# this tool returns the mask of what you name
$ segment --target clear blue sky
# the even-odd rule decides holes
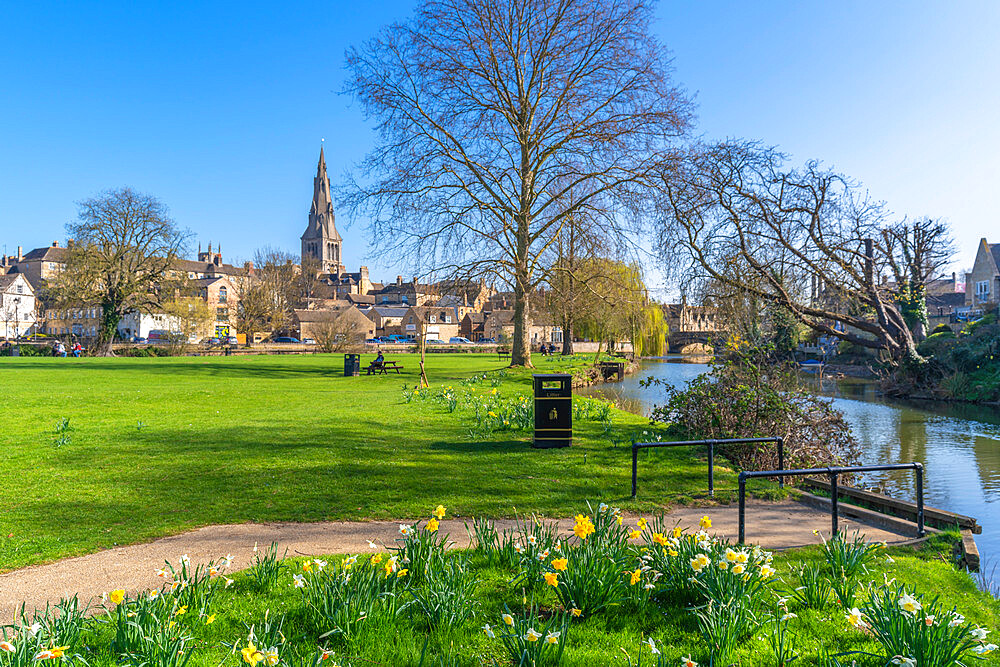
[[[161,197],[179,223],[197,233],[196,243],[221,242],[226,260],[249,257],[257,246],[272,245],[296,252],[305,226],[320,139],[324,138],[332,180],[365,153],[373,137],[352,100],[341,95],[344,48],[373,34],[385,23],[407,16],[414,3],[398,0],[266,3],[8,2],[0,6],[0,246],[34,248],[65,237],[64,224],[75,216],[75,202],[104,188],[128,185]],[[1000,2],[803,2],[661,2],[657,32],[674,53],[677,80],[697,97],[700,135],[753,137],[781,147],[799,161],[815,157],[859,179],[899,214],[950,218],[963,251],[957,267],[970,267],[979,237],[1000,242],[996,205],[1000,167]],[[394,277],[394,263],[367,246],[363,220],[348,227],[340,217],[347,266],[367,263],[377,276]]]

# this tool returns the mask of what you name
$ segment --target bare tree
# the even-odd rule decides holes
[[[881,229],[882,253],[887,259],[894,278],[896,297],[903,311],[904,318],[918,342],[926,337],[927,318],[926,305],[926,287],[952,259],[955,253],[955,246],[948,223],[940,220],[935,221],[925,217],[912,221],[902,221]]]
[[[180,253],[186,236],[169,217],[166,206],[154,197],[125,188],[106,191],[79,204],[78,221],[66,225],[70,240],[65,270],[58,275],[57,284],[64,303],[99,304],[101,309],[100,323],[93,351],[95,355],[113,356],[112,347],[118,324],[125,313],[133,310],[147,312],[161,304],[161,294],[171,296],[173,291],[165,286],[170,268]]]
[[[731,141],[706,148],[693,154],[683,177],[672,171],[664,186],[668,223],[662,227],[659,242],[662,256],[675,265],[684,253],[692,260],[690,278],[713,281],[787,309],[792,316],[818,332],[884,353],[892,361],[923,361],[915,350],[913,338],[895,299],[877,278],[892,259],[876,241],[887,221],[882,206],[867,199],[859,187],[842,176],[810,163],[801,171],[783,169],[784,156],[751,142]]]
[[[368,330],[363,328],[358,322],[345,315],[346,311],[342,312],[329,312],[327,317],[312,324],[309,330],[321,351],[328,353],[341,352],[362,347]]]
[[[530,365],[528,296],[547,278],[547,263],[541,259],[575,213],[588,208],[601,213],[595,222],[611,243],[630,243],[635,229],[648,213],[648,186],[674,156],[676,142],[688,129],[692,107],[683,92],[672,84],[666,50],[651,34],[652,0],[432,0],[419,6],[412,20],[386,28],[377,38],[347,52],[348,86],[377,125],[380,141],[361,163],[361,177],[345,186],[343,200],[356,213],[368,213],[376,242],[383,248],[444,272],[511,287],[514,293],[514,336],[511,365]],[[587,195],[569,198],[574,189]]]
[[[237,331],[246,333],[246,343],[248,347],[252,345],[254,332],[262,332],[268,334],[281,329],[288,323],[294,299],[297,292],[299,271],[294,262],[293,256],[288,253],[268,247],[255,251],[254,261],[245,263],[243,273],[235,283],[239,299],[237,311]]]

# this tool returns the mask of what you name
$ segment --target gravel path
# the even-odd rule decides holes
[[[252,561],[252,550],[255,543],[265,546],[275,541],[281,553],[287,548],[290,556],[369,552],[368,540],[393,546],[400,522],[371,522],[350,522],[214,525],[147,543],[120,547],[84,556],[0,574],[0,622],[9,622],[23,600],[30,607],[44,607],[46,603],[78,592],[82,601],[100,597],[102,593],[119,588],[132,592],[157,587],[163,582],[154,573],[168,560],[176,564],[181,554],[187,554],[195,565],[232,554],[234,571],[248,567]],[[747,539],[770,550],[817,543],[813,530],[830,531],[829,514],[793,501],[767,502],[754,500],[747,508]],[[735,537],[738,525],[737,508],[733,505],[704,508],[676,507],[666,516],[686,527],[696,526],[701,516],[708,514],[713,520],[712,532]],[[444,520],[440,527],[459,547],[468,546],[469,539],[462,520]],[[862,530],[872,541],[902,542],[911,538],[881,528],[862,526]],[[565,518],[559,522],[561,529],[570,533],[573,521]],[[513,527],[511,520],[498,520],[497,528]]]

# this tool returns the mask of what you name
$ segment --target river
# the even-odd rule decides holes
[[[874,382],[850,378],[838,379],[825,378],[819,392],[832,398],[835,406],[842,411],[861,448],[863,464],[921,462],[925,467],[925,502],[930,506],[975,517],[983,528],[982,534],[976,536],[986,572],[993,575],[995,584],[1000,584],[1000,568],[991,571],[1000,559],[1000,409],[964,404],[889,400],[882,396]],[[662,391],[656,387],[642,388],[640,380],[652,376],[680,387],[709,367],[703,360],[692,361],[676,354],[664,358],[643,361],[639,372],[626,377],[622,383],[599,385],[582,390],[583,394],[603,397],[632,412],[648,415],[654,404],[662,401]],[[913,500],[914,483],[911,471],[876,473],[864,478],[863,484],[883,486],[890,495]]]

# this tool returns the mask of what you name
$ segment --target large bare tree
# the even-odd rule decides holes
[[[166,206],[155,197],[124,187],[105,191],[79,204],[78,220],[67,225],[69,240],[66,267],[57,280],[57,288],[62,296],[61,302],[100,306],[101,314],[93,354],[107,356],[113,355],[112,346],[120,319],[129,311],[148,311],[161,305],[163,298],[172,298],[173,290],[168,287],[170,268],[179,255],[187,235],[181,231],[169,216]]]
[[[600,211],[600,230],[613,243],[629,243],[634,229],[648,212],[648,186],[674,156],[676,144],[690,126],[691,105],[683,92],[671,82],[668,52],[651,34],[652,0],[434,0],[421,4],[409,21],[387,27],[375,38],[347,52],[350,91],[377,125],[379,141],[361,164],[359,176],[344,187],[342,200],[357,214],[368,214],[376,246],[447,274],[509,286],[514,293],[514,336],[511,365],[530,365],[528,295],[546,279],[545,253],[574,214],[585,209]]]
[[[905,319],[917,341],[926,337],[927,316],[926,307],[926,290],[928,285],[954,257],[955,247],[949,225],[944,221],[924,217],[912,221],[904,220],[881,229],[881,253],[886,257],[895,282],[894,289]]]
[[[659,244],[663,257],[676,266],[680,255],[691,259],[691,278],[711,281],[784,308],[795,318],[818,332],[884,353],[887,360],[922,362],[893,292],[879,278],[895,258],[885,245],[877,242],[889,221],[881,204],[869,200],[860,187],[838,174],[810,162],[801,170],[785,169],[783,155],[751,142],[731,141],[694,151],[682,176],[673,170],[664,185],[667,222],[662,226]]]
[[[290,319],[291,311],[300,287],[299,270],[294,263],[294,257],[289,253],[269,247],[256,250],[253,262],[246,262],[241,275],[235,282],[239,301],[237,309],[237,331],[245,333],[247,347],[252,346],[254,333],[270,334],[284,327]]]

